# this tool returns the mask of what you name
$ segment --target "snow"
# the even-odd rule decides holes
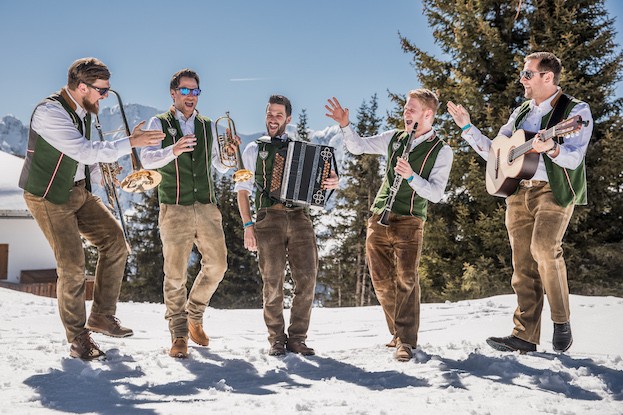
[[[70,358],[55,300],[0,288],[0,311],[4,317],[0,329],[0,414],[49,414],[60,413],[99,414],[181,414],[188,413],[245,414],[290,413],[311,414],[537,414],[623,414],[623,324],[623,298],[571,296],[574,343],[567,355],[552,354],[549,309],[544,310],[542,341],[537,352],[525,355],[498,352],[485,345],[486,336],[509,334],[516,300],[513,295],[450,303],[422,305],[420,341],[413,360],[403,363],[395,361],[385,343],[390,339],[380,307],[348,308],[314,308],[308,342],[318,353],[310,358],[292,354],[280,359],[268,356],[267,336],[261,310],[231,310],[207,309],[204,324],[211,341],[207,348],[190,344],[190,359],[180,360],[167,356],[170,340],[162,304],[119,303],[117,317],[136,332],[132,338],[116,339],[96,334],[92,336],[109,355],[106,361],[86,362]]]
[[[21,216],[26,214],[27,208],[23,196],[23,190],[19,188],[18,183],[24,161],[22,158],[0,151],[0,216],[22,212]]]

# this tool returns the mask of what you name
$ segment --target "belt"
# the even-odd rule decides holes
[[[290,204],[278,203],[274,205],[267,208],[267,209],[276,210],[283,210],[288,211],[303,210],[304,208],[305,207]]]
[[[520,181],[519,186],[522,187],[527,188],[543,186],[547,184],[548,183],[547,181],[537,180],[531,180],[533,179],[527,180],[525,179]]]
[[[86,181],[87,180],[83,179],[74,182],[74,186],[81,187],[85,187],[86,185]]]

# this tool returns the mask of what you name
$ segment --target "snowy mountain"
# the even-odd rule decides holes
[[[392,414],[442,414],[519,414],[611,415],[623,413],[623,325],[617,323],[623,313],[623,298],[570,296],[574,344],[567,354],[551,353],[552,323],[545,303],[542,339],[537,352],[522,355],[495,351],[485,344],[486,336],[510,334],[516,298],[511,295],[474,300],[422,305],[419,343],[411,362],[397,362],[384,344],[390,339],[381,307],[335,308],[313,308],[307,345],[316,349],[317,356],[305,357],[289,353],[283,358],[268,357],[267,335],[261,309],[235,310],[206,309],[204,327],[211,340],[207,348],[190,343],[188,360],[169,358],[170,339],[163,304],[118,303],[117,314],[123,324],[134,330],[134,336],[122,339],[92,335],[109,357],[104,361],[86,362],[69,358],[69,349],[58,313],[57,300],[0,288],[0,308],[3,318],[0,335],[3,350],[0,357],[0,414],[190,414]]]
[[[20,120],[11,115],[7,115],[0,119],[0,150],[4,152],[22,157],[25,155],[28,133],[28,127],[23,124]]]

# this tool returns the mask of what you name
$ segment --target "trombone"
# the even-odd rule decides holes
[[[236,145],[236,151],[232,153],[228,152],[227,148],[232,142],[232,137],[238,136],[237,135],[235,124],[229,115],[229,111],[227,111],[225,116],[220,117],[215,121],[214,125],[217,137],[219,151],[221,162],[226,167],[236,169],[233,175],[233,179],[235,182],[246,181],[252,178],[253,174],[243,166],[239,145]],[[218,125],[221,120],[225,120],[227,123],[227,127],[224,134],[219,133]]]
[[[162,178],[159,172],[152,170],[147,170],[142,167],[136,148],[131,148],[132,173],[128,174],[121,182],[121,187],[124,191],[131,192],[143,192],[151,189],[157,186],[160,182]],[[124,132],[126,136],[130,136],[131,132],[124,109],[120,94],[114,90],[110,89],[108,93],[113,93],[117,99],[123,123],[123,128],[102,133],[100,128],[100,136],[113,134],[119,132]]]

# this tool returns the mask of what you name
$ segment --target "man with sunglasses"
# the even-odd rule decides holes
[[[69,67],[67,85],[38,104],[32,114],[26,157],[19,184],[23,189],[27,206],[51,245],[57,262],[57,293],[59,312],[70,346],[70,356],[87,360],[103,358],[105,354],[91,339],[89,330],[115,337],[132,336],[132,330],[121,326],[115,314],[128,251],[121,226],[99,198],[91,194],[91,183],[101,176],[97,162],[112,163],[123,155],[131,153],[131,148],[157,144],[165,136],[160,132],[146,132],[140,129],[145,122],[138,124],[129,137],[111,141],[90,140],[91,115],[99,112],[99,101],[107,97],[110,86],[110,72],[102,62],[94,58],[81,58]],[[81,236],[97,247],[98,253],[92,309],[87,321],[85,302],[85,260]]]
[[[523,86],[527,100],[512,113],[507,123],[502,126],[498,134],[509,138],[515,130],[538,131],[548,128],[567,118],[580,115],[587,124],[577,134],[564,138],[550,138],[546,141],[534,140],[532,149],[541,154],[536,174],[529,180],[522,180],[516,192],[507,198],[506,224],[512,249],[513,267],[512,286],[517,296],[518,304],[514,314],[515,327],[509,337],[489,337],[486,343],[499,351],[535,352],[540,340],[541,314],[545,292],[550,306],[553,323],[553,349],[558,352],[566,352],[572,344],[567,273],[562,248],[562,239],[571,218],[575,205],[585,205],[587,201],[586,180],[584,159],[592,132],[592,115],[587,104],[563,93],[558,85],[562,68],[561,62],[554,54],[547,52],[537,52],[524,57],[524,68],[520,73],[520,81]],[[448,111],[462,131],[462,135],[480,156],[487,159],[491,141],[471,124],[468,112],[460,105],[448,101]]]
[[[163,175],[158,190],[160,204],[159,225],[164,257],[164,297],[166,308],[165,318],[169,321],[172,345],[168,355],[178,358],[188,358],[188,337],[198,345],[207,346],[210,340],[203,329],[203,313],[227,270],[227,254],[221,216],[217,203],[212,173],[212,166],[223,174],[229,169],[221,163],[214,124],[210,119],[199,114],[196,108],[201,92],[198,73],[189,69],[183,69],[173,75],[170,82],[170,93],[173,103],[169,111],[152,118],[148,125],[148,130],[156,130],[164,132],[166,136],[161,145],[143,148],[140,157],[145,168],[156,169]],[[201,267],[188,296],[186,286],[188,264],[194,242],[202,256]],[[227,151],[236,151],[234,146]]]

